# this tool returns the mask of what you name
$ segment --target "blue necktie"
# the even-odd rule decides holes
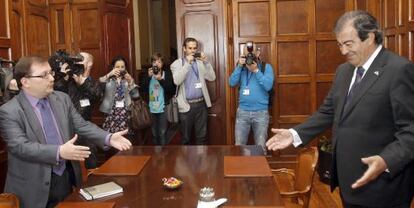
[[[357,68],[356,77],[354,82],[346,98],[344,109],[346,109],[348,104],[350,103],[350,101],[357,90],[356,90],[362,79],[362,77],[364,73],[365,69],[361,66]]]
[[[38,108],[40,111],[42,119],[43,127],[45,134],[47,144],[57,145],[61,145],[62,143],[59,134],[52,116],[52,112],[50,108],[47,104],[47,100],[45,99],[40,99],[37,104]],[[57,165],[53,166],[53,172],[58,175],[60,176],[62,175],[64,171],[66,166],[65,161],[60,161]]]

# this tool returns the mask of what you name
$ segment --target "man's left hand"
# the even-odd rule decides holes
[[[200,58],[199,59],[203,62],[208,62],[207,57],[204,52],[200,52]]]
[[[368,168],[364,173],[362,177],[358,179],[355,183],[353,183],[351,187],[354,189],[358,188],[365,185],[371,181],[374,180],[382,173],[387,169],[387,165],[384,160],[384,159],[377,155],[373,156],[364,158],[361,158],[362,163],[367,164]]]
[[[129,150],[131,146],[132,145],[130,141],[124,137],[122,136],[128,133],[128,129],[125,130],[116,132],[112,134],[110,141],[110,146],[111,146],[121,151]]]

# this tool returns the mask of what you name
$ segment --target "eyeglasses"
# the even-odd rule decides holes
[[[54,76],[55,74],[55,72],[53,71],[47,71],[49,72],[45,72],[41,75],[34,75],[36,76],[32,75],[27,75],[24,77],[29,78],[38,78],[47,79],[49,75]]]

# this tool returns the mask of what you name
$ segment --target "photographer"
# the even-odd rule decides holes
[[[66,92],[70,97],[74,105],[77,110],[85,120],[90,121],[94,102],[97,102],[102,96],[102,89],[99,82],[93,80],[90,74],[93,64],[93,56],[87,52],[82,52],[72,60],[70,59],[70,55],[62,52],[59,52],[49,58],[49,63],[55,72],[55,76],[54,89],[58,91]],[[82,145],[89,146],[92,154],[86,160],[85,165],[88,169],[97,168],[96,147],[92,144],[88,143],[87,140],[81,138],[77,141]]]
[[[13,77],[14,67],[15,63],[12,61],[4,59],[0,57],[0,85],[1,90],[0,95],[1,99],[0,100],[0,105],[1,105],[12,99],[13,97],[19,93],[19,91],[16,80]]]
[[[266,64],[259,59],[260,54],[259,50],[254,53],[254,47],[253,42],[247,42],[246,45],[247,53],[239,58],[237,65],[230,77],[229,82],[231,87],[239,86],[239,107],[237,111],[235,129],[235,139],[236,145],[246,145],[251,127],[253,129],[255,144],[260,145],[264,147],[267,138],[267,134],[269,119],[268,107],[269,105],[269,92],[272,88],[274,79],[274,75],[272,67],[270,64]]]
[[[165,106],[169,104],[170,99],[171,99],[175,92],[176,88],[173,82],[172,74],[170,69],[164,65],[164,59],[160,53],[156,53],[151,56],[152,67],[148,69],[148,76],[143,78],[141,86],[144,92],[149,94],[148,98],[149,98],[148,102],[153,122],[152,128],[153,142],[154,145],[167,145],[167,140],[166,135],[168,124],[165,112]]]
[[[129,118],[130,116],[128,111],[131,104],[131,98],[129,93],[136,85],[133,78],[127,71],[127,64],[126,59],[120,56],[113,58],[113,59],[109,68],[109,72],[104,76],[100,77],[100,82],[105,84],[104,97],[99,109],[105,114],[105,117],[103,125],[103,129],[112,132],[116,132],[120,130],[128,129]],[[129,133],[130,135],[134,132],[130,130]]]
[[[195,128],[196,145],[202,145],[207,144],[207,140],[206,136],[207,132],[207,127],[208,115],[207,108],[211,106],[210,96],[207,88],[206,81],[214,81],[216,78],[215,72],[212,66],[208,61],[206,55],[197,51],[199,45],[197,40],[188,36],[184,41],[183,46],[183,53],[184,57],[178,59],[171,64],[171,69],[173,76],[174,84],[179,88],[177,97],[181,130],[183,136],[182,140],[182,144],[189,145],[193,127]]]

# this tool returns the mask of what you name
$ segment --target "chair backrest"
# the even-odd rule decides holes
[[[19,200],[16,195],[15,195],[11,193],[1,193],[0,196],[0,208],[18,208],[20,207]]]
[[[301,149],[298,155],[298,161],[295,172],[295,186],[294,186],[296,191],[305,191],[309,190],[309,195],[310,193],[310,189],[311,189],[315,171],[318,159],[318,151],[316,147],[311,147],[307,148]]]

